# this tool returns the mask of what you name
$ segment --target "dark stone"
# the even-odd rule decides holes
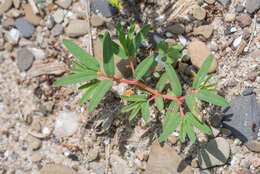
[[[230,35],[236,32],[236,31],[231,32],[233,31],[230,30],[234,27],[232,26],[228,26],[224,31],[225,36],[226,35]]]
[[[235,99],[231,101],[231,103],[230,107],[224,109],[224,113],[223,126],[224,127],[232,131],[233,138],[234,137],[240,139],[249,149],[251,142],[257,138],[257,134],[260,127],[260,104],[257,102],[255,93],[250,95],[244,96],[240,96]]]
[[[150,41],[155,48],[159,42],[165,40],[166,38],[162,35],[160,33],[154,32],[152,33],[150,33],[149,37]]]
[[[22,48],[18,50],[16,54],[17,54],[16,59],[17,66],[20,71],[26,71],[31,68],[32,65],[34,60],[34,55],[26,48]]]
[[[91,7],[94,12],[98,11],[101,12],[102,15],[107,18],[114,16],[118,13],[118,9],[110,4],[107,0],[93,0],[91,3]]]
[[[196,66],[190,65],[185,69],[185,72],[184,72],[187,76],[191,77],[194,75],[191,73],[196,73],[197,71],[195,67]]]
[[[251,14],[257,11],[260,7],[260,1],[258,0],[247,0],[246,3],[246,8],[247,12]]]
[[[254,92],[253,88],[246,88],[242,93],[243,96],[246,96],[254,94]]]
[[[30,38],[34,33],[35,31],[35,27],[27,21],[25,17],[21,17],[21,18],[16,19],[15,24],[16,28],[21,32],[22,36],[26,38]]]
[[[69,158],[74,161],[79,161],[78,157],[74,154],[70,153],[68,156],[68,158]]]

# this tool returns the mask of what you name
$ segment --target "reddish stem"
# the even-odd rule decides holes
[[[133,74],[135,70],[134,67],[133,58],[130,56],[128,57],[131,69],[131,70]]]

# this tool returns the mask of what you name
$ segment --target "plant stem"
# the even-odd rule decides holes
[[[133,58],[130,56],[128,56],[128,58],[132,72],[133,74],[135,70],[136,69],[134,69]]]

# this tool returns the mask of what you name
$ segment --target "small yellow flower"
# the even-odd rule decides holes
[[[108,2],[120,9],[122,9],[122,5],[120,4],[119,0],[108,0]]]

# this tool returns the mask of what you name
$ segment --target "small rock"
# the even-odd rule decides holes
[[[224,31],[225,36],[226,35],[230,35],[236,32],[237,31],[236,27],[228,26]]]
[[[192,11],[192,15],[195,19],[200,20],[201,20],[205,19],[206,15],[206,10],[200,7],[196,7],[198,8],[194,8]]]
[[[28,48],[32,53],[35,57],[36,61],[38,59],[45,59],[46,57],[45,53],[42,49],[36,48]]]
[[[159,33],[155,32],[151,33],[149,36],[150,42],[151,42],[153,46],[155,46],[161,41],[165,40],[165,37]]]
[[[60,23],[64,20],[65,12],[64,10],[60,9],[58,9],[58,10],[54,12],[53,16],[54,20],[56,23]]]
[[[178,72],[181,74],[185,74],[185,71],[189,65],[185,63],[181,63],[181,61],[178,66]]]
[[[187,42],[187,40],[183,35],[179,34],[178,37],[179,40],[183,46],[186,46]]]
[[[207,39],[209,39],[211,36],[213,32],[213,27],[210,25],[204,25],[202,26],[201,26],[197,28],[194,29],[193,34],[194,35],[201,35]]]
[[[247,12],[251,14],[258,10],[260,7],[260,1],[258,0],[246,0],[246,8]]]
[[[13,45],[16,45],[18,42],[20,38],[20,33],[17,29],[13,28],[7,33],[7,35],[6,36],[9,43]]]
[[[171,134],[168,138],[169,141],[174,145],[178,142],[178,138],[176,136],[172,135]]]
[[[252,22],[252,20],[250,16],[246,13],[243,14],[238,17],[237,16],[237,20],[242,26],[243,27],[250,26]]]
[[[77,16],[83,18],[81,17],[85,17],[86,13],[85,15],[85,9],[83,7],[81,2],[74,2],[72,6],[72,12],[77,15]]]
[[[65,31],[68,36],[72,37],[76,37],[81,36],[87,33],[88,31],[88,26],[86,21],[84,20],[76,20],[78,19],[74,20],[70,21],[70,22],[67,28],[65,28]]]
[[[239,55],[243,53],[244,50],[247,45],[247,42],[244,40],[242,40],[237,50],[237,54]]]
[[[210,127],[212,131],[214,137],[217,137],[219,135],[220,131],[219,129],[212,126]]]
[[[233,22],[235,20],[236,16],[236,14],[234,13],[228,13],[226,14],[225,14],[224,18],[225,22]]]
[[[252,71],[253,72],[249,72],[248,77],[249,80],[253,82],[256,80],[257,74],[256,72]]]
[[[9,29],[15,25],[15,22],[13,18],[8,18],[2,22],[2,25],[4,29]]]
[[[178,23],[167,27],[166,30],[167,31],[173,34],[183,34],[185,32],[185,28],[183,24],[180,24]]]
[[[199,164],[201,169],[204,169],[216,166],[223,165],[227,162],[228,159],[230,154],[230,147],[228,141],[221,137],[219,137],[209,141],[206,148],[200,149],[198,158],[199,160]]]
[[[196,158],[194,158],[191,162],[191,166],[194,168],[198,168],[199,167],[198,163],[198,159]]]
[[[188,50],[190,58],[191,56],[191,61],[194,66],[199,69],[202,65],[204,61],[211,53],[210,51],[204,43],[198,40],[194,40],[188,45]],[[213,58],[213,61],[209,70],[209,73],[215,72],[217,67],[217,62],[215,58]]]
[[[43,167],[40,171],[40,174],[77,174],[74,170],[65,166],[61,165],[51,164],[52,165],[47,165]]]
[[[99,151],[96,149],[90,149],[90,150],[87,156],[88,157],[88,161],[91,161],[89,162],[96,160],[99,154]]]
[[[97,15],[92,15],[91,18],[91,25],[95,27],[98,27],[103,25],[105,21],[104,20],[104,19]]]
[[[114,155],[112,154],[110,158],[110,161],[112,166],[112,170],[114,174],[131,174],[132,172],[131,168],[129,168],[126,162],[127,161],[125,161],[120,157],[116,155]]]
[[[22,17],[17,19],[16,18],[15,24],[16,28],[21,32],[22,36],[26,38],[30,38],[34,33],[35,31],[35,27],[26,20],[26,18]]]
[[[41,161],[43,157],[42,153],[38,152],[34,152],[30,158],[32,162],[36,163],[37,162]]]
[[[255,169],[256,168],[260,167],[260,158],[256,158],[252,160],[252,165]]]
[[[250,150],[256,152],[260,152],[260,141],[254,140],[253,140],[250,145]]]
[[[54,35],[54,37],[59,35],[62,34],[64,29],[62,25],[60,24],[56,24],[51,31],[52,35],[53,37]]]
[[[33,119],[31,126],[33,130],[40,132],[41,130],[41,124],[39,119]]]
[[[74,134],[77,131],[78,127],[78,116],[71,112],[59,112],[59,116],[57,117],[55,125],[54,134],[57,137],[61,137],[70,136]]]
[[[242,93],[243,96],[246,96],[254,94],[254,92],[253,88],[246,88]]]
[[[54,27],[55,23],[54,19],[52,15],[48,16],[48,18],[46,24],[48,28],[48,29],[52,29]]]
[[[234,40],[232,45],[234,48],[235,49],[240,45],[243,39],[243,36],[240,36]]]
[[[4,0],[6,1],[2,1],[2,3],[0,5],[0,17],[2,15],[11,8],[12,4],[12,0]]]
[[[65,9],[67,9],[71,6],[72,0],[57,0],[55,3],[61,7]]]
[[[23,49],[19,49],[16,54],[16,59],[17,65],[20,71],[26,71],[31,68],[32,65],[34,60],[34,55],[26,48],[21,48]]]
[[[16,9],[18,9],[20,6],[20,2],[22,1],[18,0],[13,0],[13,3]]]
[[[244,11],[245,7],[240,5],[238,5],[238,6],[235,10],[235,12],[240,13],[242,13]]]
[[[231,1],[232,0],[217,0],[226,8],[230,5]]]
[[[90,168],[92,168],[95,174],[104,174],[105,172],[105,166],[103,166],[97,162],[92,162],[89,164]]]
[[[220,132],[221,130],[221,134],[223,134],[225,136],[229,136],[233,133],[228,129],[224,128],[221,128]]]
[[[26,4],[24,7],[25,12],[25,16],[28,22],[34,25],[39,25],[41,20],[41,17],[38,16],[34,14],[34,13],[30,4]]]
[[[27,141],[30,148],[31,146],[32,150],[38,150],[41,146],[42,143],[41,140],[38,139],[30,135],[29,135],[27,139]]]
[[[98,12],[96,11],[101,12],[101,13],[104,17],[109,18],[116,15],[118,13],[118,9],[114,6],[110,4],[107,0],[93,0],[91,3],[91,9],[92,7],[93,11]]]
[[[203,0],[207,3],[210,4],[214,4],[216,0]]]

